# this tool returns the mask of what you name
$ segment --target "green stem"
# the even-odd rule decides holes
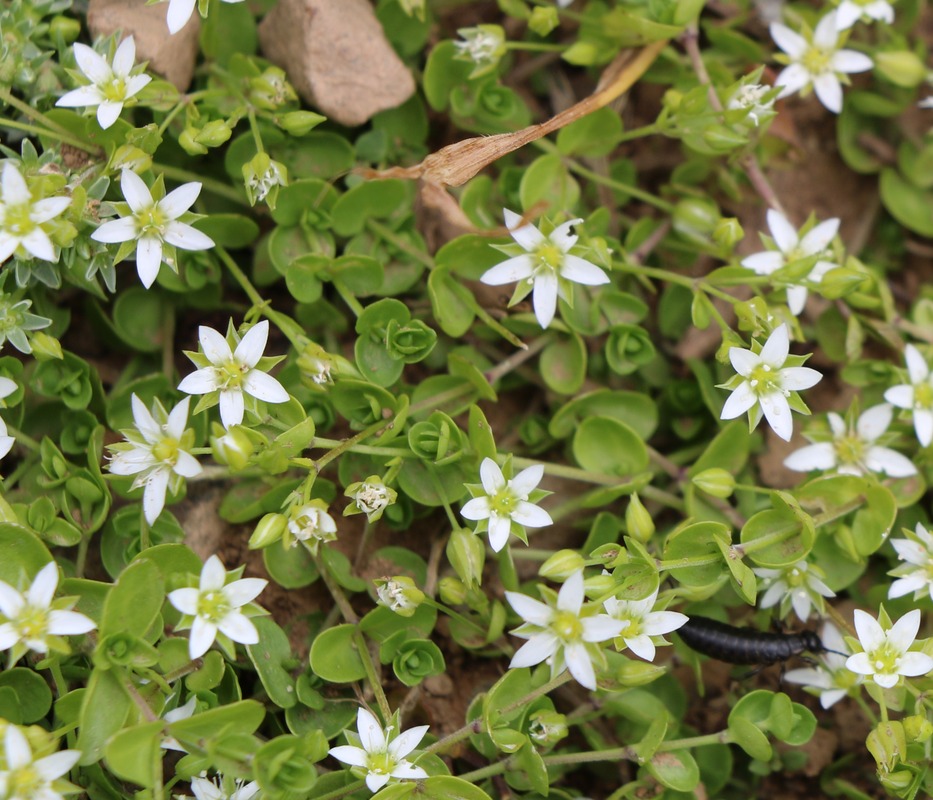
[[[506,49],[516,51],[541,52],[562,52],[566,50],[568,46],[563,44],[540,42],[531,42],[511,41],[506,43]]]
[[[392,716],[392,712],[379,678],[368,645],[362,632],[357,628],[354,632],[354,639],[366,673],[368,681],[372,689],[385,722],[388,723]]]
[[[37,453],[40,453],[40,443],[13,426],[7,425],[7,434],[15,439],[16,443],[29,449]]]
[[[49,135],[89,153],[96,154],[102,154],[100,148],[80,139],[75,139],[73,133],[28,104],[17,98],[7,90],[0,87],[0,99],[21,112],[28,118],[41,123],[49,131]],[[4,120],[3,124],[6,125],[8,121]]]
[[[341,281],[334,279],[332,283],[337,292],[347,305],[353,312],[358,319],[363,312],[364,308],[357,298],[353,294]]]
[[[153,171],[161,173],[166,177],[178,182],[200,182],[203,188],[213,194],[222,197],[246,208],[251,208],[247,198],[237,189],[228,184],[206,176],[200,173],[195,173],[185,169],[161,163],[153,163],[152,167]]]
[[[250,107],[247,113],[248,120],[258,154],[265,152],[260,132],[258,126],[254,110]]]
[[[616,140],[617,144],[656,134],[661,132],[661,128],[655,123],[625,131]]]
[[[360,442],[374,435],[379,435],[394,425],[395,419],[389,421],[381,420],[369,426],[352,437],[344,440],[320,458],[313,462],[313,467],[318,474],[322,471],[325,466]],[[308,447],[317,447],[317,441],[316,437]]]
[[[38,137],[44,136],[69,145],[86,152],[95,152],[92,148],[81,140],[53,131],[38,127],[29,123],[24,123],[9,119],[0,120],[0,127],[18,130],[34,135]]]

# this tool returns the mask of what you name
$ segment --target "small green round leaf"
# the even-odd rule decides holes
[[[609,475],[626,476],[638,473],[646,469],[649,462],[647,449],[643,441],[633,429],[621,421],[604,417],[591,417],[586,419],[579,425],[573,438],[572,446],[574,457],[579,465],[586,470]]]
[[[358,651],[355,639],[356,625],[344,624],[325,630],[316,637],[311,647],[309,657],[311,669],[324,680],[333,683],[348,683],[364,679],[366,675],[366,671]]]

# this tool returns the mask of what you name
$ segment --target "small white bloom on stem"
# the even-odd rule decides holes
[[[836,20],[837,30],[842,31],[852,27],[859,20],[867,22],[879,21],[891,24],[894,20],[894,8],[887,0],[843,0],[839,5],[836,11]]]
[[[800,448],[785,459],[784,464],[787,468],[802,472],[817,470],[834,470],[840,474],[863,475],[874,472],[888,475],[895,478],[909,477],[916,474],[916,468],[908,458],[894,450],[877,444],[878,439],[885,434],[892,420],[893,410],[891,405],[879,404],[863,412],[853,427],[848,425],[841,415],[830,411],[827,415],[833,438],[830,442],[822,441]]]
[[[763,119],[769,118],[775,114],[774,107],[776,95],[766,100],[767,95],[772,91],[774,87],[758,84],[744,84],[737,89],[727,102],[727,110],[747,110],[748,118],[757,127]]]
[[[71,205],[71,198],[62,196],[46,198],[33,201],[30,191],[23,176],[12,162],[6,161],[0,179],[0,265],[21,248],[28,256],[51,262],[58,262],[59,255],[42,225],[60,215]]]
[[[808,282],[819,283],[825,274],[839,265],[822,257],[829,256],[828,247],[838,232],[840,219],[833,218],[818,224],[801,238],[798,232],[781,212],[772,209],[767,212],[768,226],[777,249],[767,250],[749,256],[741,261],[742,266],[752,270],[757,274],[767,276],[795,261],[815,256],[819,257],[807,278]],[[805,285],[793,285],[787,287],[787,301],[790,312],[796,316],[802,312],[809,292]]]
[[[914,599],[918,599],[927,593],[933,600],[933,536],[921,523],[917,523],[913,534],[908,533],[909,538],[889,540],[900,560],[906,563],[895,568],[890,574],[898,579],[893,582],[889,589],[888,596],[890,600],[913,593]]]
[[[372,713],[362,707],[358,710],[357,727],[360,746],[344,745],[331,748],[329,754],[338,760],[360,770],[370,791],[376,793],[393,779],[400,780],[417,780],[427,778],[427,773],[423,768],[413,765],[406,757],[419,745],[430,726],[417,726],[390,738],[392,726],[384,730]]]
[[[806,622],[815,606],[822,614],[824,607],[824,598],[835,597],[835,593],[824,583],[822,572],[803,559],[789,566],[781,569],[753,568],[753,572],[764,582],[762,588],[766,589],[759,603],[760,608],[766,609],[780,604],[780,614],[783,619],[792,607],[800,621]]]
[[[505,595],[509,603],[525,623],[511,633],[528,641],[513,655],[509,668],[531,667],[545,661],[550,665],[552,677],[556,677],[567,668],[578,683],[592,691],[597,688],[593,659],[604,660],[602,652],[595,644],[614,638],[627,627],[627,623],[605,614],[581,615],[584,601],[584,584],[583,571],[579,570],[568,578],[559,591],[555,606],[540,602],[520,593],[507,591]]]
[[[327,510],[327,505],[323,500],[315,499],[304,505],[292,508],[288,513],[287,531],[289,547],[297,546],[299,541],[303,542],[313,554],[317,554],[320,544],[336,540],[337,536],[337,523]]]
[[[772,23],[770,31],[775,43],[785,52],[790,63],[777,77],[776,84],[783,87],[779,99],[812,86],[820,102],[833,113],[841,113],[843,101],[841,80],[848,74],[867,71],[873,67],[872,59],[865,54],[852,50],[840,49],[840,32],[838,28],[837,15],[835,11],[823,16],[810,36],[806,38],[780,23]]]
[[[484,495],[472,499],[465,504],[460,513],[466,519],[473,521],[487,520],[490,545],[496,553],[506,546],[513,523],[526,527],[537,528],[549,525],[553,522],[549,514],[528,499],[543,477],[545,468],[541,465],[535,465],[520,472],[512,479],[507,481],[498,465],[491,458],[485,457],[480,466],[480,476]]]
[[[870,677],[879,686],[886,689],[896,686],[901,676],[910,677],[922,676],[933,670],[933,658],[923,653],[909,650],[916,638],[921,622],[921,611],[915,608],[904,615],[886,631],[881,626],[870,614],[857,609],[854,613],[854,623],[863,652],[850,656],[846,662],[846,668],[858,674]]]
[[[177,388],[181,391],[190,394],[199,395],[218,392],[221,421],[225,428],[242,423],[245,411],[244,393],[263,401],[271,403],[283,403],[289,401],[289,394],[277,380],[256,367],[263,355],[269,333],[269,323],[264,319],[248,330],[233,350],[225,337],[215,330],[206,326],[199,326],[199,341],[203,355],[208,364],[184,378]]]
[[[148,290],[156,279],[162,262],[170,263],[164,256],[164,244],[187,251],[200,251],[212,248],[216,244],[210,237],[187,224],[179,221],[179,217],[190,209],[200,193],[201,184],[197,182],[184,183],[156,203],[145,182],[132,170],[124,169],[121,174],[121,188],[131,213],[118,219],[103,223],[91,236],[93,240],[109,244],[136,241],[136,254],[137,270],[141,281]]]
[[[0,581],[0,614],[6,619],[0,626],[0,651],[11,650],[9,663],[10,667],[28,650],[42,654],[48,653],[50,649],[67,652],[64,643],[56,641],[56,637],[84,634],[94,629],[97,625],[85,615],[65,608],[53,608],[53,600],[59,581],[58,567],[55,562],[50,562],[39,571],[26,593],[22,594],[4,581]]]
[[[233,782],[233,792],[225,791],[223,784],[224,780],[222,776],[218,775],[212,780],[202,776],[193,777],[190,782],[196,800],[253,800],[259,794],[260,788],[258,782],[254,781],[245,784],[241,778]]]
[[[661,643],[667,643],[661,637],[665,634],[675,631],[688,621],[688,616],[678,612],[653,610],[657,601],[658,589],[649,596],[641,600],[630,601],[613,598],[607,599],[604,604],[605,609],[612,618],[622,621],[625,625],[618,637],[636,655],[648,661],[653,661],[656,655],[656,643],[653,637],[658,637]]]
[[[864,677],[846,669],[846,660],[850,651],[842,635],[835,626],[828,622],[823,625],[821,640],[828,651],[819,655],[823,664],[817,667],[794,669],[783,674],[786,681],[814,689],[819,696],[821,706],[826,710],[846,696],[853,687],[862,683]]]
[[[71,785],[64,781],[60,781],[61,786],[56,788],[56,782],[69,772],[81,756],[81,750],[62,750],[38,759],[34,758],[29,741],[19,727],[7,721],[4,737],[5,768],[0,771],[0,796],[6,800],[63,800],[63,794],[70,793],[67,788]]]
[[[884,399],[896,407],[912,411],[915,431],[919,442],[923,447],[929,446],[933,440],[933,375],[926,360],[915,346],[908,344],[905,348],[905,358],[910,383],[897,385],[888,389],[884,395]]]
[[[381,477],[372,474],[363,481],[351,483],[345,490],[345,495],[353,500],[344,510],[345,516],[361,513],[366,514],[368,522],[372,523],[378,521],[388,507],[396,502],[398,494],[395,490],[385,484]]]
[[[721,419],[733,419],[749,411],[750,427],[755,428],[763,415],[776,434],[786,441],[790,441],[793,431],[793,424],[789,399],[793,393],[815,386],[822,378],[822,374],[813,369],[799,366],[785,367],[789,352],[789,329],[783,324],[776,328],[758,353],[748,349],[733,347],[729,350],[730,361],[741,379],[735,378],[723,387],[732,389],[732,393],[726,401],[721,413]]]
[[[130,35],[117,46],[111,65],[91,47],[78,43],[73,45],[75,59],[80,70],[92,84],[68,92],[56,101],[56,107],[97,107],[96,115],[100,128],[107,130],[118,119],[127,101],[141,91],[153,79],[145,74],[130,75],[134,67],[136,50],[134,38]]]
[[[189,643],[189,654],[192,659],[201,657],[213,643],[218,631],[234,642],[249,645],[258,643],[259,637],[254,624],[239,609],[254,600],[263,590],[268,583],[265,579],[249,578],[236,580],[225,586],[227,572],[217,555],[212,555],[203,565],[198,588],[182,588],[168,593],[170,603],[184,614],[193,618]]]
[[[143,509],[146,520],[152,526],[164,508],[166,493],[170,486],[175,493],[180,489],[183,478],[193,477],[202,471],[201,465],[188,450],[193,446],[194,434],[187,429],[188,412],[190,399],[186,397],[168,413],[157,399],[151,413],[135,394],[131,395],[135,429],[122,431],[128,442],[109,446],[113,454],[108,469],[115,475],[137,475],[130,489],[144,488]]]
[[[486,271],[480,278],[481,282],[494,286],[523,281],[526,286],[520,286],[512,302],[526,296],[529,286],[533,292],[533,304],[536,317],[542,328],[547,328],[555,316],[558,296],[569,299],[571,283],[593,286],[609,283],[609,278],[599,267],[569,252],[577,242],[579,237],[570,233],[573,226],[582,223],[583,219],[573,219],[558,226],[546,237],[538,228],[510,210],[504,208],[505,223],[512,237],[527,253],[510,258]]]

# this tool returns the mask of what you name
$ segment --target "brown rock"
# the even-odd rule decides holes
[[[198,35],[200,28],[200,19],[196,11],[182,30],[173,36],[169,32],[166,21],[168,3],[147,6],[144,0],[90,0],[87,16],[88,27],[93,37],[110,35],[117,31],[122,31],[122,38],[132,35],[135,41],[137,62],[148,61],[150,71],[159,74],[181,91],[186,91],[192,80],[198,48]]]
[[[259,25],[260,47],[267,58],[284,69],[295,88],[307,102],[335,121],[348,126],[360,125],[377,113],[397,106],[406,101],[415,91],[414,80],[387,40],[368,0],[281,0]]]

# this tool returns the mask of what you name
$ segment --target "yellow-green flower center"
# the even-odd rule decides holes
[[[748,378],[751,388],[759,395],[766,395],[782,391],[780,383],[780,373],[775,371],[769,364],[760,364],[754,368]]]
[[[179,441],[171,437],[165,437],[158,442],[152,449],[153,457],[160,462],[174,466],[177,461],[180,448]]]
[[[222,591],[208,591],[200,594],[198,600],[197,611],[196,615],[216,624],[221,620],[230,612],[231,608],[230,603]]]
[[[914,408],[927,409],[933,407],[933,386],[928,382],[923,382],[914,386]]]
[[[567,642],[577,641],[581,638],[583,631],[583,626],[577,615],[568,611],[558,611],[555,617],[551,624],[551,629],[562,641]]]
[[[498,516],[503,517],[510,517],[514,511],[519,501],[519,499],[509,486],[505,486],[494,495],[489,498],[491,510]]]
[[[834,446],[838,460],[842,464],[854,465],[861,463],[864,457],[865,451],[865,444],[858,436],[845,436],[838,439],[834,442]]]
[[[25,605],[13,622],[22,639],[31,640],[41,640],[45,638],[48,628],[48,608]]]
[[[126,98],[126,85],[124,79],[115,76],[111,81],[99,87],[106,100],[113,102],[123,102]]]
[[[47,794],[41,790],[47,785],[31,763],[9,773],[6,786],[7,792],[5,796],[19,800],[31,800],[36,797]]]
[[[218,376],[221,385],[220,388],[226,390],[239,388],[250,369],[247,365],[235,360],[231,360],[217,367]]]
[[[541,267],[553,270],[558,272],[564,261],[564,252],[556,245],[548,240],[534,251]]]
[[[794,567],[786,573],[785,580],[790,588],[797,588],[805,585],[806,581],[805,573],[798,568]]]
[[[875,672],[881,674],[896,674],[901,661],[902,653],[886,642],[870,654],[870,659]]]
[[[376,774],[390,774],[396,765],[387,752],[381,752],[379,753],[368,753],[368,772]]]
[[[799,63],[812,75],[820,75],[830,70],[830,64],[833,52],[824,50],[816,46],[810,46]]]
[[[169,221],[163,212],[159,208],[158,204],[154,204],[149,208],[138,212],[135,217],[140,237],[141,235],[156,235],[161,238],[165,224]]]
[[[12,235],[18,237],[23,237],[29,233],[36,227],[36,223],[31,219],[31,205],[27,203],[15,206],[6,206],[4,212],[2,227]]]

